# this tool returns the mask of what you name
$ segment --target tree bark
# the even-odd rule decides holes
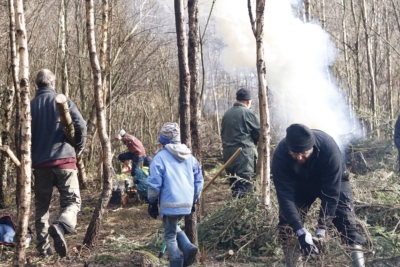
[[[375,74],[372,59],[371,42],[371,38],[369,33],[367,12],[367,8],[365,0],[360,0],[361,8],[362,22],[363,22],[365,38],[367,55],[367,62],[371,88],[370,89],[370,106],[372,115],[371,118],[371,130],[373,131],[377,125],[377,114],[376,109],[377,105],[376,92],[376,87]],[[376,133],[379,139],[379,132],[376,128],[377,132]]]
[[[188,57],[186,39],[186,30],[185,26],[184,13],[183,0],[174,0],[175,16],[176,31],[178,52],[179,70],[179,103],[180,125],[181,135],[181,142],[185,144],[191,149],[190,121],[190,102],[189,98],[190,82],[190,74],[188,64]]]
[[[16,196],[20,199],[19,203],[15,240],[15,251],[13,261],[13,266],[24,266],[25,262],[25,253],[26,251],[25,244],[28,226],[31,197],[31,126],[30,103],[29,69],[29,57],[27,43],[27,39],[23,4],[23,0],[18,0],[16,4],[16,25],[17,39],[20,57],[20,69],[21,73],[20,86],[21,112],[21,154],[20,158],[21,166],[21,170],[20,174],[17,178],[19,182],[16,184],[20,186],[19,194]]]
[[[62,73],[61,86],[62,92],[65,96],[69,97],[69,90],[68,71],[66,53],[66,40],[67,36],[66,35],[67,17],[66,13],[67,9],[67,5],[65,0],[61,0],[60,7],[60,14],[59,18],[60,28],[60,41],[61,61],[62,67],[61,71]]]
[[[259,94],[260,129],[260,135],[258,147],[258,153],[257,176],[262,178],[262,203],[269,208],[270,204],[270,124],[268,100],[267,90],[266,71],[264,56],[264,46],[263,42],[264,28],[264,22],[265,0],[256,0],[256,15],[255,28],[254,34],[256,41],[257,67]],[[253,16],[250,14],[250,21]],[[251,8],[248,9],[251,13]],[[254,20],[249,22],[254,23]]]
[[[190,74],[190,122],[191,142],[192,154],[199,161],[200,167],[202,163],[201,151],[200,120],[201,115],[200,110],[200,104],[198,80],[199,64],[198,65],[199,55],[199,33],[198,10],[198,0],[188,0],[189,35],[188,42],[188,63]],[[193,244],[197,245],[198,241],[197,232],[197,216],[201,209],[199,207],[195,213],[185,216],[185,233]]]
[[[95,210],[89,226],[85,235],[83,243],[88,246],[91,247],[95,245],[102,221],[103,215],[111,194],[113,173],[111,147],[110,141],[106,129],[106,121],[104,109],[101,73],[100,65],[97,57],[94,28],[94,11],[93,0],[86,0],[86,16],[87,36],[88,48],[92,71],[94,92],[95,98],[97,122],[100,142],[102,147],[103,169],[103,188],[101,196]]]

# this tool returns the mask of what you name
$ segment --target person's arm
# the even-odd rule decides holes
[[[194,178],[194,196],[193,203],[195,203],[200,195],[204,185],[204,181],[200,166],[197,160],[193,156],[194,162],[193,168]]]
[[[272,164],[271,168],[273,180],[275,186],[279,204],[280,213],[286,220],[291,227],[296,231],[303,228],[303,223],[296,207],[295,202],[295,184],[292,178],[293,174],[291,170],[290,166],[288,162],[289,159],[284,155],[284,149],[278,147],[273,156]]]
[[[254,112],[250,110],[247,117],[246,122],[250,130],[252,139],[256,146],[259,140],[260,130],[260,121],[258,115]]]
[[[155,157],[152,162],[150,166],[150,171],[149,175],[147,179],[148,187],[148,200],[153,203],[157,201],[158,200],[162,185],[163,178],[165,171],[164,165],[162,161],[161,161],[159,157]]]
[[[70,110],[70,114],[73,122],[74,123],[75,137],[75,148],[77,151],[77,155],[80,155],[84,148],[86,143],[87,131],[87,127],[86,122],[83,118],[81,114],[75,104],[70,100],[68,100],[68,105]]]

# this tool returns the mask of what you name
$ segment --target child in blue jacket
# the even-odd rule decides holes
[[[158,202],[160,205],[160,216],[163,222],[164,231],[164,235],[170,260],[170,267],[176,267],[189,266],[195,261],[198,250],[198,248],[191,243],[185,234],[177,224],[184,216],[188,215],[195,211],[195,203],[201,192],[204,182],[199,163],[185,144],[181,144],[180,139],[180,130],[177,123],[168,122],[163,125],[160,134],[159,141],[163,146],[155,156],[150,166],[150,173],[147,180],[148,184],[149,215],[156,219],[159,213],[158,208]],[[184,253],[182,258],[179,248]]]

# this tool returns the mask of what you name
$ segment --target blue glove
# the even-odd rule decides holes
[[[314,259],[318,257],[317,256],[319,253],[319,251],[313,241],[312,236],[305,228],[303,228],[297,231],[299,244],[300,244],[300,250],[303,255],[309,256]]]
[[[148,213],[152,218],[157,219],[158,214],[159,216],[158,205],[158,201],[154,202],[150,202],[148,208]]]

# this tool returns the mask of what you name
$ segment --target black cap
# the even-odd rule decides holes
[[[251,96],[250,91],[244,88],[239,89],[236,93],[236,99],[239,100],[251,100]]]
[[[303,152],[311,149],[315,143],[315,138],[313,133],[310,128],[302,124],[291,124],[286,130],[287,134],[286,135],[286,143],[290,151],[297,153]]]

